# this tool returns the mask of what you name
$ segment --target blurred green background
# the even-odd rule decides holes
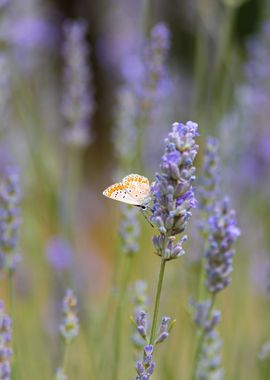
[[[123,169],[116,150],[114,133],[117,128],[119,109],[118,91],[127,79],[122,73],[123,59],[132,52],[136,57],[136,39],[147,40],[154,25],[163,20],[171,32],[171,44],[167,64],[170,86],[166,97],[157,107],[157,117],[152,124],[143,126],[142,174],[153,180],[163,151],[163,142],[173,122],[191,120],[198,122],[200,129],[200,149],[196,164],[200,174],[205,140],[208,135],[219,137],[222,168],[222,191],[228,193],[236,210],[242,235],[237,244],[232,284],[218,297],[217,306],[222,312],[220,331],[223,342],[222,353],[226,379],[270,379],[268,359],[258,360],[261,345],[270,338],[269,266],[269,162],[270,140],[267,96],[270,92],[270,35],[264,35],[263,28],[269,19],[269,3],[261,0],[191,0],[161,0],[67,1],[14,0],[1,3],[0,23],[1,57],[0,77],[3,106],[0,99],[1,120],[0,163],[2,168],[11,164],[19,167],[22,193],[21,204],[20,247],[22,259],[14,275],[14,342],[16,354],[16,379],[52,379],[61,359],[63,347],[58,331],[61,314],[61,301],[67,288],[72,286],[79,299],[80,334],[70,348],[67,369],[70,379],[111,379],[115,333],[114,319],[128,257],[122,252],[118,229],[121,218],[119,204],[103,197],[102,191],[112,183],[120,180],[119,174]],[[178,320],[169,338],[157,351],[155,358],[157,366],[153,379],[190,379],[196,334],[189,303],[197,294],[199,269],[204,247],[196,231],[198,212],[194,211],[193,220],[187,231],[189,238],[184,257],[167,265],[160,312]],[[62,138],[66,125],[62,113],[63,83],[63,25],[66,19],[83,19],[88,23],[87,42],[90,47],[89,61],[95,105],[95,110],[88,126],[92,136],[90,143],[82,148],[67,145]],[[153,301],[160,259],[154,255],[151,240],[153,230],[139,214],[141,230],[138,253],[132,258],[132,270],[128,281],[121,330],[122,347],[119,379],[131,379],[135,374],[131,336],[133,328],[129,318],[133,313],[133,283],[139,279],[147,281],[150,300]],[[56,237],[65,241],[68,246],[57,248],[70,250],[72,259],[67,268],[55,270],[48,259],[48,245]],[[2,271],[0,279],[0,297],[8,305],[8,288],[6,274]],[[247,64],[257,62],[262,66],[249,75]],[[140,165],[125,167],[126,174],[134,172]],[[256,98],[258,91],[262,91],[267,103]]]

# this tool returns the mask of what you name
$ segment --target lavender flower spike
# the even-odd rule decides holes
[[[0,301],[0,380],[11,380],[11,365],[10,365],[12,354],[11,343],[12,333],[11,329],[12,323],[10,318],[5,314],[4,310],[4,306],[2,301]]]
[[[85,38],[87,28],[85,21],[66,21],[64,25],[64,30],[65,40],[63,48],[63,54],[65,62],[64,77],[64,82],[62,111],[67,127],[65,136],[67,143],[77,146],[82,147],[86,145],[90,142],[89,126],[91,118],[95,109],[91,79],[91,71],[87,62],[89,51]]]
[[[200,351],[197,360],[195,376],[196,380],[203,380],[207,379],[212,380],[222,380],[224,377],[224,372],[221,366],[221,349],[222,343],[217,330],[216,331],[216,326],[220,323],[221,317],[220,311],[216,310],[211,311],[211,301],[205,301],[196,305],[196,312],[194,318],[194,322],[198,325],[200,332],[203,337],[201,350]]]
[[[61,335],[64,340],[65,343],[68,343],[72,341],[76,337],[77,337],[79,330],[79,321],[77,315],[77,299],[71,289],[68,289],[65,296],[63,300],[63,304],[62,308],[63,314],[63,320],[60,326],[60,331]]]
[[[212,214],[209,218],[209,240],[210,246],[206,253],[207,288],[211,293],[216,294],[227,286],[231,280],[230,276],[233,269],[232,264],[235,251],[232,246],[240,235],[240,230],[237,226],[235,215],[235,211],[229,208],[229,201],[227,197],[223,201],[217,202]]]
[[[196,202],[192,185],[195,178],[195,169],[193,162],[196,156],[198,148],[195,142],[195,138],[198,134],[198,125],[193,122],[189,121],[185,124],[179,123],[174,123],[168,137],[165,141],[166,145],[160,168],[161,172],[156,175],[156,180],[153,185],[152,189],[153,199],[153,215],[151,219],[154,224],[159,228],[160,235],[153,238],[153,243],[157,254],[167,260],[176,259],[185,253],[181,245],[186,239],[186,235],[177,243],[175,235],[182,233],[185,229],[187,223],[191,215],[190,210],[196,206]]]
[[[20,197],[19,180],[18,171],[11,167],[7,168],[3,176],[0,180],[0,267],[6,269],[11,272],[15,271],[17,265],[20,260],[20,256],[17,250],[19,236],[19,232],[18,228],[20,224],[19,213],[19,205]]]
[[[151,375],[152,375],[154,370],[155,364],[152,359],[153,351],[153,345],[146,345],[144,348],[143,359],[142,361],[138,361],[136,367],[137,372],[138,376],[136,376],[136,380],[149,380]]]
[[[160,22],[154,26],[151,32],[150,40],[147,47],[145,60],[146,64],[143,85],[141,90],[142,92],[140,97],[141,99],[140,108],[141,112],[151,113],[155,102],[157,99],[160,91],[160,87],[164,78],[166,77],[166,73],[165,64],[167,57],[170,45],[170,32],[165,23]]]

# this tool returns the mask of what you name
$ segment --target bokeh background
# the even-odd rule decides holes
[[[220,332],[223,341],[222,356],[226,379],[270,379],[268,351],[260,355],[262,345],[270,339],[270,255],[269,213],[270,177],[270,107],[270,7],[267,0],[138,0],[90,1],[0,0],[0,164],[2,172],[11,167],[18,172],[20,184],[20,261],[13,276],[14,286],[14,340],[16,344],[16,379],[52,379],[59,364],[63,349],[57,328],[61,319],[61,301],[67,288],[72,288],[78,297],[81,328],[79,335],[70,348],[68,370],[71,379],[111,379],[115,333],[114,321],[127,261],[119,231],[122,207],[102,195],[102,190],[128,173],[139,172],[153,181],[164,149],[164,139],[174,121],[195,120],[199,125],[199,154],[195,162],[200,174],[206,137],[210,135],[219,138],[222,176],[222,191],[228,194],[234,207],[242,233],[237,245],[232,283],[217,300],[222,314]],[[203,256],[203,244],[195,227],[198,215],[195,210],[187,233],[189,237],[184,258],[168,264],[161,302],[161,312],[178,320],[169,339],[156,352],[157,369],[153,379],[189,379],[192,371],[192,358],[196,335],[189,300],[196,296],[200,260]],[[121,320],[121,361],[119,365],[119,380],[135,377],[130,317],[133,313],[134,282],[140,278],[148,283],[150,310],[156,286],[159,260],[153,253],[151,238],[153,231],[142,216],[137,215],[141,231],[137,238],[138,248],[132,259]],[[137,91],[148,56],[145,51],[153,26],[164,21],[170,33],[168,55],[165,60],[158,96],[151,106],[151,116],[137,125],[141,145],[138,151],[132,144],[134,130],[129,131],[134,104],[129,92]],[[75,80],[87,82],[86,109],[82,135],[72,135],[72,117],[63,105]],[[82,53],[86,58],[81,67],[83,74],[79,79],[67,69],[68,53],[80,65],[75,44],[71,53],[66,43],[68,24],[72,20],[85,21],[85,39]],[[0,296],[8,306],[8,286],[6,273],[3,269],[0,278]]]

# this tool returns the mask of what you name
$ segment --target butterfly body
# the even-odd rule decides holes
[[[125,177],[124,177],[122,181],[114,184],[109,187],[103,191],[103,195],[107,196],[108,198],[116,200],[125,203],[137,206],[143,207],[149,203],[150,199],[150,186],[149,181],[147,178],[137,174],[131,174]]]

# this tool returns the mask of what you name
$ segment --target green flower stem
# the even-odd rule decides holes
[[[8,291],[8,297],[9,305],[8,309],[9,313],[12,318],[14,317],[14,303],[13,286],[13,273],[9,270],[7,275]]]
[[[118,300],[115,319],[114,332],[114,353],[112,373],[112,379],[117,380],[119,377],[119,366],[121,358],[122,326],[123,312],[125,308],[127,288],[130,279],[131,269],[132,269],[133,255],[127,255],[126,259],[126,263],[124,277],[123,281],[122,286],[118,295]]]
[[[232,60],[233,42],[233,33],[237,11],[238,7],[233,7],[227,6],[225,10],[224,21],[221,31],[221,34],[219,39],[217,55],[216,59],[216,63],[213,75],[213,96],[216,100],[215,106],[212,111],[213,113],[212,120],[214,126],[218,119],[219,120],[220,116],[226,108],[229,95],[233,80],[233,71],[231,65]]]
[[[72,241],[73,237],[74,223],[75,208],[80,184],[81,164],[82,154],[83,153],[81,149],[76,147],[68,147],[66,151],[66,155],[65,160],[63,171],[63,176],[61,185],[61,189],[62,199],[60,199],[60,229],[62,229],[65,237]],[[64,193],[62,190],[64,187]]]
[[[65,342],[64,345],[63,355],[62,360],[62,364],[61,368],[62,368],[64,373],[66,373],[66,369],[68,360],[69,344],[70,343]]]
[[[199,358],[202,348],[205,338],[206,334],[205,329],[200,336],[198,340],[194,357],[194,362],[192,372],[193,370],[191,380],[196,380],[196,370]],[[211,314],[214,305],[215,299],[215,294],[212,294],[211,299],[210,307],[209,307],[206,319],[207,320]]]
[[[197,298],[198,302],[203,301],[201,300],[205,299],[206,293],[206,287],[205,283],[206,279],[205,266],[205,261],[203,258],[201,261],[200,259],[199,277],[198,290],[197,294]],[[203,252],[206,252],[207,248],[207,243],[205,243],[203,248]]]
[[[154,15],[155,1],[153,0],[148,0],[144,2],[143,14],[144,28],[144,33],[146,37],[150,34],[151,28],[153,27],[154,19]]]
[[[159,275],[157,288],[155,300],[155,304],[153,318],[151,330],[150,339],[150,344],[153,344],[155,338],[157,321],[158,314],[160,302],[161,293],[164,275],[165,269],[166,260],[163,257],[161,260],[160,266],[160,270]]]
[[[207,56],[206,52],[208,47],[207,44],[207,37],[205,29],[200,12],[200,3],[198,3],[197,7],[195,27],[195,50],[194,65],[193,70],[195,81],[194,80],[195,86],[193,98],[193,113],[201,117],[201,111],[204,107],[205,97],[205,83],[207,76],[208,65]]]

